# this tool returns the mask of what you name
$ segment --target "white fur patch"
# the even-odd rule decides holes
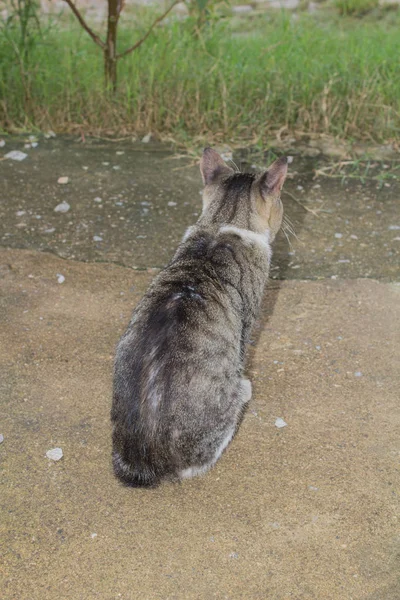
[[[241,381],[242,397],[244,403],[248,403],[250,400],[252,396],[252,386],[250,380],[246,379],[242,379]]]
[[[211,468],[212,464],[207,464],[200,467],[190,467],[181,471],[179,474],[179,478],[182,479],[189,479],[203,474],[206,472]]]
[[[195,227],[193,226],[189,226],[186,231],[181,241],[182,243],[186,242],[189,237],[191,236],[195,229]]]
[[[132,474],[132,471],[129,465],[123,461],[123,460],[118,452],[114,452],[113,455],[114,464],[125,474],[127,475]]]
[[[268,230],[265,234],[254,233],[253,231],[229,225],[224,225],[219,229],[219,233],[232,233],[237,235],[243,240],[244,244],[248,246],[257,245],[263,249],[268,252],[270,251],[269,240],[269,234]]]
[[[217,449],[213,458],[211,462],[201,466],[190,467],[181,471],[178,476],[182,479],[187,479],[204,474],[206,472],[216,463],[221,456],[224,451],[231,441],[235,432],[234,427],[225,437],[220,445]]]

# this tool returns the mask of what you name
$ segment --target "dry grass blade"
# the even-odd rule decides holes
[[[284,193],[294,200],[297,204],[301,206],[303,209],[317,217],[318,217],[318,212],[315,210],[310,208],[305,205],[297,198],[292,194],[286,190],[284,190]]]

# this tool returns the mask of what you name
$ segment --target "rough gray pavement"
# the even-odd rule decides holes
[[[289,279],[271,282],[249,354],[248,373],[253,383],[253,398],[238,435],[213,471],[201,478],[148,491],[127,489],[120,486],[111,474],[109,418],[113,349],[134,307],[156,272],[152,245],[145,241],[147,269],[137,270],[107,262],[107,255],[85,255],[79,260],[63,259],[57,246],[41,253],[37,237],[19,237],[13,248],[1,249],[0,352],[1,494],[0,544],[3,557],[1,596],[4,600],[147,599],[392,600],[400,599],[399,408],[400,285],[394,281],[396,272],[382,260],[379,281],[365,278],[323,278],[320,270],[311,280]],[[1,207],[13,211],[28,209],[46,216],[47,196],[30,204],[24,177],[21,184]],[[375,236],[375,252],[384,258],[387,229],[387,220],[379,236]],[[47,450],[62,447],[64,457],[56,463],[46,457]],[[310,254],[299,250],[301,269],[310,268]],[[358,225],[359,212],[349,213],[349,231]],[[362,249],[349,255],[358,264],[365,265]],[[158,176],[155,171],[149,201],[155,201]],[[380,194],[365,190],[374,209]],[[55,185],[52,203],[64,200]],[[279,416],[288,424],[280,430],[274,424]],[[78,186],[75,191],[77,206],[84,203]],[[396,206],[387,200],[387,214],[395,214]],[[306,214],[299,237],[307,235]],[[59,230],[60,236],[69,232],[67,222]],[[54,171],[54,177],[75,174]],[[15,169],[3,162],[0,169]],[[329,197],[328,188],[319,191]]]
[[[129,141],[116,143],[93,141],[82,144],[71,139],[57,138],[53,140],[40,140],[38,147],[24,151],[29,155],[22,163],[9,160],[0,161],[0,245],[16,248],[27,248],[53,252],[62,257],[83,261],[115,262],[126,266],[142,268],[164,266],[169,260],[186,228],[196,220],[201,210],[201,181],[197,160],[177,159],[165,147],[158,144],[133,144]],[[379,190],[376,185],[364,186],[350,179],[344,187],[339,180],[313,179],[314,161],[294,158],[283,196],[286,215],[292,223],[299,241],[291,236],[292,250],[282,233],[276,243],[272,276],[279,279],[317,279],[323,277],[363,277],[396,279],[399,270],[400,246],[399,182],[388,183]],[[2,152],[23,148],[21,140],[7,140]],[[71,207],[66,213],[53,211],[64,201]],[[57,184],[59,177],[69,177],[68,185]]]

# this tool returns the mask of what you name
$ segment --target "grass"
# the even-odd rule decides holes
[[[379,7],[379,0],[335,0],[335,6],[338,10],[340,14],[345,16],[352,15],[360,17],[366,14]]]
[[[367,182],[376,182],[378,189],[382,189],[385,185],[390,187],[391,183],[399,180],[400,176],[400,164],[388,164],[382,161],[375,161],[359,159],[355,160],[339,161],[320,168],[315,171],[315,176],[321,176],[340,180],[344,185],[349,179],[354,179],[364,184]]]
[[[308,15],[301,15],[295,20],[285,13],[269,14],[244,21],[238,26],[230,19],[214,21],[196,38],[190,22],[170,21],[159,29],[135,52],[118,63],[119,87],[114,97],[104,90],[102,54],[73,20],[61,28],[51,27],[32,39],[27,57],[17,51],[13,33],[0,33],[0,128],[8,132],[52,129],[59,132],[81,131],[93,134],[143,134],[152,132],[181,141],[196,138],[250,141],[261,140],[273,132],[297,130],[343,137],[379,141],[397,139],[400,132],[400,70],[397,65],[400,54],[399,18],[395,17],[392,26],[386,22],[355,22],[341,19],[322,21]],[[121,49],[139,37],[144,29],[137,26],[123,29],[121,21],[119,36]]]

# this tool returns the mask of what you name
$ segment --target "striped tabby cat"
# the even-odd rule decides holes
[[[171,262],[156,278],[134,311],[130,324],[118,344],[115,362],[114,389],[111,417],[113,425],[113,465],[116,476],[124,483],[132,487],[155,486],[164,480],[177,481],[204,473],[215,464],[234,436],[245,408],[251,397],[251,382],[243,377],[245,351],[252,325],[258,313],[269,270],[272,242],[281,225],[283,213],[280,192],[287,173],[287,160],[281,157],[261,175],[234,172],[213,149],[205,148],[200,165],[204,185],[202,214],[196,224],[188,229]]]

